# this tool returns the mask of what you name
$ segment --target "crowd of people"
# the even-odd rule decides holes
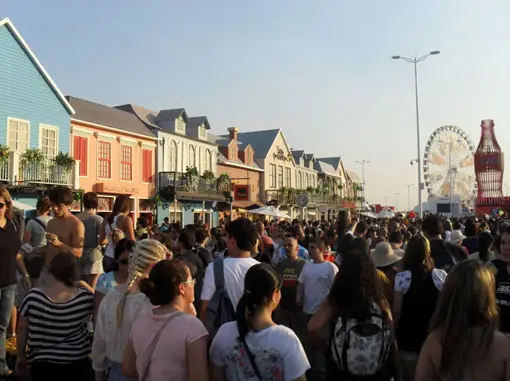
[[[34,381],[41,380],[245,381],[362,380],[473,381],[510,380],[510,258],[510,224],[499,218],[487,221],[473,218],[451,220],[435,214],[412,220],[403,217],[381,220],[351,218],[349,211],[342,211],[335,221],[252,221],[243,217],[213,228],[201,224],[184,226],[164,220],[159,226],[145,219],[131,220],[129,196],[117,196],[111,214],[104,219],[97,214],[97,195],[91,192],[83,196],[84,211],[74,216],[69,210],[73,195],[67,187],[57,187],[37,203],[38,216],[22,226],[13,217],[12,201],[6,188],[0,191],[0,376],[29,374]],[[8,369],[5,356],[5,336],[17,336],[17,355],[15,369]]]

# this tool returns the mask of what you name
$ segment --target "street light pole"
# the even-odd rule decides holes
[[[405,185],[408,189],[408,212],[412,211],[411,210],[410,192],[410,189],[413,185],[414,187],[414,184],[405,184]]]
[[[398,207],[398,197],[400,194],[400,192],[396,192],[392,194],[396,195],[395,196],[395,208],[398,213],[399,208]]]
[[[410,58],[397,55],[390,58],[395,59],[400,59],[405,61],[414,65],[415,98],[416,116],[417,142],[417,160],[416,160],[418,168],[418,191],[419,213],[419,217],[422,218],[423,214],[422,196],[422,192],[423,184],[421,180],[422,175],[421,160],[420,137],[420,129],[419,108],[418,85],[418,81],[417,64],[423,61],[431,55],[436,55],[441,52],[437,50],[433,50],[427,54],[420,57]]]
[[[362,167],[362,184],[363,188],[362,193],[364,201],[366,201],[365,194],[365,164],[369,164],[370,162],[371,161],[363,160],[361,161],[356,161],[356,163],[361,165]]]

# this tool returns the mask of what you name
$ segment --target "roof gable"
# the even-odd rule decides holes
[[[153,138],[156,136],[134,115],[131,113],[107,106],[71,96],[66,96],[66,100],[74,107],[75,113],[72,118],[73,119],[79,121],[87,122],[107,127],[124,130],[128,133],[133,133]]]
[[[188,119],[187,126],[190,127],[198,127],[202,125],[204,125],[207,130],[210,130],[211,128],[209,123],[207,117],[203,116],[198,116],[200,117],[189,117]]]
[[[184,108],[181,108],[177,109],[172,109],[160,110],[156,117],[156,122],[167,121],[174,120],[180,117],[182,117],[185,123],[189,122],[188,121],[188,117]]]
[[[74,115],[75,111],[71,105],[64,96],[62,92],[58,88],[55,83],[50,76],[26,42],[22,36],[10,20],[9,18],[5,18],[0,20],[0,27],[5,27],[9,30],[16,40],[20,46],[25,52],[28,56],[47,83],[53,91],[59,100],[66,109],[70,115]]]
[[[330,175],[338,177],[338,174],[335,168],[330,164],[326,162],[321,159],[316,159],[314,163],[314,169],[316,170],[320,173],[324,173]]]
[[[334,167],[337,172],[340,168],[341,162],[341,157],[328,157],[326,158],[317,158],[315,159],[329,164]]]
[[[256,158],[266,158],[270,150],[280,131],[278,128],[273,130],[267,130],[247,132],[238,133],[238,140],[246,144],[250,144],[254,150],[254,154]]]
[[[298,163],[300,158],[304,158],[305,156],[304,151],[302,150],[291,150],[291,153],[293,157],[296,162],[297,163]]]

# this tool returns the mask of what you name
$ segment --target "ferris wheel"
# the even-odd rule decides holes
[[[452,195],[459,196],[461,200],[468,204],[472,202],[476,196],[476,180],[474,168],[474,158],[475,148],[469,136],[461,129],[455,126],[443,126],[436,129],[431,135],[428,140],[425,148],[424,161],[424,178],[428,193],[430,197],[446,197],[450,196],[450,188]]]

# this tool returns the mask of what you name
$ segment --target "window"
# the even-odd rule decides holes
[[[283,166],[278,166],[278,188],[282,188],[283,186]]]
[[[303,189],[303,179],[302,174],[301,172],[297,172],[297,189]]]
[[[188,167],[192,168],[196,167],[196,153],[195,148],[191,145],[189,145],[188,160]]]
[[[304,189],[308,188],[309,184],[309,175],[307,172],[304,177]]]
[[[150,183],[151,182],[153,173],[152,172],[152,150],[142,149],[142,182],[146,183]]]
[[[14,151],[18,151],[22,152],[29,148],[29,122],[25,121],[12,119],[8,119],[8,147]]]
[[[312,175],[311,178],[311,182],[310,186],[313,188],[317,187],[315,185],[315,176]]]
[[[57,128],[44,126],[40,125],[40,148],[45,156],[50,158],[54,158],[57,154],[58,144],[57,140],[58,136],[58,132]]]
[[[170,143],[169,150],[170,170],[170,171],[174,172],[177,171],[178,155],[178,150],[177,143],[173,140],[171,140]]]
[[[183,134],[185,133],[185,123],[181,118],[177,118],[175,122],[176,122],[176,132]]]
[[[123,145],[121,147],[121,180],[130,181],[132,181],[132,147]]]
[[[205,140],[207,139],[206,130],[206,128],[202,126],[200,126],[199,129],[199,138]]]
[[[87,176],[87,165],[88,143],[88,139],[84,137],[78,136],[74,136],[73,144],[73,148],[74,154],[73,156],[75,160],[79,160],[79,176]]]
[[[205,166],[204,170],[212,171],[212,154],[210,150],[208,149],[206,149],[205,152]]]
[[[234,200],[240,201],[241,200],[249,200],[249,185],[234,185]]]
[[[237,158],[237,153],[236,148],[237,150],[236,146],[230,148],[230,154],[229,152],[230,157],[229,160],[236,160]]]
[[[111,142],[98,141],[98,178],[102,178],[109,179],[111,178]]]
[[[276,165],[274,164],[270,164],[269,179],[269,184],[271,188],[276,188]]]
[[[285,187],[291,187],[291,169],[289,168],[285,168]]]

